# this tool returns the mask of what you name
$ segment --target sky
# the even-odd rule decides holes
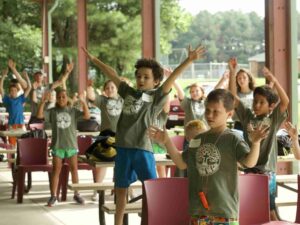
[[[262,0],[210,0],[179,0],[181,6],[189,12],[193,14],[194,15],[196,15],[199,11],[206,10],[212,13],[215,13],[219,11],[227,11],[232,9],[235,10],[239,10],[246,13],[248,12],[255,11],[259,16],[264,17],[265,11],[264,2],[266,1]],[[299,12],[300,4],[300,0],[297,0],[297,8]]]

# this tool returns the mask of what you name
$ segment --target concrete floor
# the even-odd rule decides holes
[[[0,225],[33,225],[31,224],[47,225],[99,225],[98,214],[98,203],[91,201],[92,191],[80,192],[86,201],[86,205],[77,205],[73,200],[73,193],[68,191],[68,198],[66,202],[60,202],[53,207],[47,207],[46,203],[49,197],[49,190],[47,173],[39,172],[32,173],[32,188],[29,193],[24,195],[23,204],[17,204],[15,199],[11,199],[11,173],[6,163],[0,163]],[[91,171],[82,171],[79,171],[80,182],[92,182],[92,176]],[[140,224],[140,217],[136,214],[131,214],[129,217],[129,225],[135,225]],[[106,214],[106,225],[114,225],[114,219],[112,215]],[[112,176],[112,169],[107,172],[106,180],[111,182]],[[113,198],[108,191],[106,197],[107,201],[113,201]]]
[[[98,214],[98,203],[91,201],[92,191],[80,192],[86,201],[86,205],[77,205],[72,201],[73,193],[68,191],[68,198],[66,202],[59,202],[55,207],[49,207],[45,206],[48,198],[49,198],[49,190],[47,173],[39,172],[33,173],[33,183],[31,191],[27,194],[24,195],[24,200],[23,204],[17,204],[15,199],[10,199],[11,193],[12,182],[10,169],[7,168],[7,164],[0,162],[0,225],[30,225],[34,224],[47,225],[99,225]],[[282,219],[293,222],[295,220],[296,206],[279,207],[279,212]],[[297,200],[297,194],[282,188],[279,188],[279,195],[277,199],[278,202],[295,201]],[[90,171],[79,171],[80,182],[92,182],[92,175]],[[134,225],[140,224],[140,217],[136,214],[131,214],[129,217],[129,224]],[[107,225],[114,225],[114,219],[112,215],[106,214]],[[111,181],[112,177],[112,169],[109,169],[105,180]],[[108,201],[113,200],[109,193],[107,193],[106,197]]]

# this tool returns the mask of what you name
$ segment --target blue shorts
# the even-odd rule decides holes
[[[114,177],[115,175],[115,187],[120,188],[129,188],[130,184],[134,182],[138,179],[142,182],[148,179],[152,179],[157,178],[156,173],[156,168],[155,159],[153,154],[154,153],[140,149],[118,148],[117,149],[117,154],[115,160]]]

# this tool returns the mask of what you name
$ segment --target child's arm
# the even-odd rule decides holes
[[[300,160],[300,148],[298,138],[298,131],[296,125],[295,127],[289,122],[285,122],[285,127],[290,137],[292,144],[292,148],[291,148],[295,158],[298,160]]]
[[[183,90],[181,86],[180,86],[176,80],[175,80],[173,84],[173,86],[175,89],[177,93],[178,98],[180,101],[183,100],[184,96],[185,95]],[[170,75],[171,75],[173,71],[170,69],[164,68],[164,74],[167,79]]]
[[[287,110],[289,102],[289,99],[286,93],[274,75],[270,72],[268,68],[264,67],[263,72],[266,79],[271,83],[273,83],[274,86],[277,92],[280,99],[279,108],[280,106],[280,112],[285,112]]]
[[[261,141],[267,137],[268,133],[269,127],[267,127],[259,126],[258,128],[254,129],[253,129],[252,125],[249,125],[248,128],[249,135],[251,140],[251,146],[250,151],[247,156],[243,159],[241,161],[242,164],[249,168],[251,168],[255,166],[257,162],[259,156],[260,146]]]
[[[239,97],[237,95],[236,77],[237,63],[237,59],[235,58],[230,58],[228,62],[229,74],[229,91],[234,95],[235,99],[235,103],[234,107],[237,108],[238,105],[240,101],[239,102]]]
[[[79,96],[79,100],[81,103],[83,111],[83,119],[87,119],[86,120],[90,119],[90,114],[87,103],[86,102],[84,95],[81,93]]]
[[[119,87],[119,85],[122,81],[116,71],[111,67],[95,57],[96,56],[91,55],[86,49],[82,47],[82,49],[86,54],[90,61],[92,61],[106,76],[114,82],[117,88]]]
[[[66,82],[69,77],[69,76],[72,71],[74,67],[74,63],[72,62],[68,64],[67,63],[65,71],[60,77],[60,78],[51,85],[51,89],[53,90],[61,85],[64,90],[67,90]]]
[[[165,129],[161,130],[158,128],[154,126],[150,126],[150,127],[148,130],[149,137],[159,143],[164,144],[171,158],[176,165],[179,169],[185,169],[187,168],[187,164],[184,161],[181,154],[175,146],[169,137],[165,127],[163,128]]]
[[[194,50],[191,49],[191,46],[189,46],[188,52],[188,56],[172,73],[166,80],[163,84],[163,91],[165,94],[169,93],[174,83],[174,82],[180,74],[182,74],[185,69],[195,60],[203,58],[203,56],[205,52],[205,48],[201,45]]]
[[[228,88],[229,72],[227,69],[223,74],[219,81],[218,82],[215,86],[214,89],[218,89],[221,88],[226,89]]]
[[[0,93],[3,99],[4,95],[4,87],[3,89],[4,80],[7,76],[8,72],[8,68],[7,68],[3,70],[2,71],[2,75],[0,81]]]
[[[11,70],[16,77],[16,78],[20,84],[23,90],[25,90],[26,89],[28,84],[27,83],[22,77],[19,73],[16,68],[16,63],[11,59],[8,60],[8,65]]]
[[[30,79],[27,72],[25,71],[23,71],[23,75],[25,78],[27,83],[27,87],[24,91],[24,96],[27,97],[28,96],[30,92],[32,87]]]
[[[49,91],[45,91],[42,98],[41,102],[40,102],[36,116],[39,119],[44,119],[44,109],[45,105],[49,100],[50,96],[49,92],[50,93]]]

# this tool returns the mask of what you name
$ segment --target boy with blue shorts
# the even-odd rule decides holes
[[[121,80],[115,70],[87,52],[87,50],[83,49],[86,53],[89,59],[110,79],[116,84],[119,94],[124,100],[122,112],[117,125],[116,136],[117,155],[115,162],[116,213],[115,218],[115,225],[123,225],[123,219],[126,203],[126,196],[127,190],[131,183],[138,179],[142,181],[149,179],[156,178],[155,161],[153,154],[151,141],[147,135],[147,128],[155,121],[163,106],[175,80],[194,60],[202,58],[205,50],[201,45],[194,50],[190,48],[188,58],[178,67],[174,71],[166,80],[161,87],[159,86],[163,76],[163,69],[158,62],[152,59],[141,59],[137,61],[135,66],[136,90]]]

